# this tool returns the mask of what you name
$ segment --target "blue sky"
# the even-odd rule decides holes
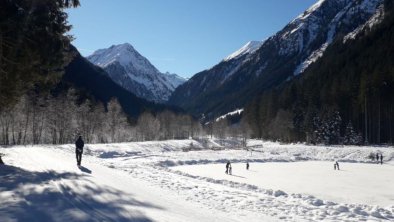
[[[68,10],[69,16],[69,23],[73,25],[71,33],[76,39],[72,42],[84,56],[90,55],[94,50],[108,47],[112,45],[128,42],[162,72],[176,73],[184,77],[190,77],[195,74],[211,67],[219,62],[224,58],[241,47],[247,42],[253,40],[262,40],[274,34],[282,28],[290,21],[316,2],[318,0],[110,0],[81,0],[81,7]]]

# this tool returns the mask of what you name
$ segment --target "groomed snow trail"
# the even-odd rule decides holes
[[[6,149],[8,166],[1,166],[0,181],[0,221],[4,222],[13,221],[224,221],[238,221],[221,212],[207,209],[203,206],[180,200],[176,196],[166,195],[165,190],[153,186],[143,181],[134,178],[126,172],[102,166],[91,161],[92,158],[83,158],[83,167],[77,168],[73,153],[57,149],[41,148],[13,148]]]

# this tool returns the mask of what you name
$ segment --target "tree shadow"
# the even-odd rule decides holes
[[[153,221],[136,208],[145,208],[165,210],[151,203],[140,201],[133,198],[133,194],[107,186],[99,186],[89,179],[89,175],[82,175],[70,172],[62,173],[53,171],[43,172],[26,171],[25,169],[9,166],[0,166],[0,221],[7,221],[79,221],[118,221],[122,222],[127,221],[147,222]]]

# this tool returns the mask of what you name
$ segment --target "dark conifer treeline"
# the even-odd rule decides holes
[[[0,110],[17,102],[17,98],[33,87],[46,88],[51,86],[59,80],[64,66],[68,64],[70,58],[64,51],[68,47],[72,37],[65,34],[71,27],[67,22],[67,15],[64,11],[65,8],[79,5],[79,0],[2,0],[0,3]]]
[[[304,141],[315,143],[335,144],[348,143],[358,144],[364,142],[376,144],[385,143],[392,143],[394,138],[394,24],[393,5],[392,1],[385,1],[385,18],[383,22],[372,29],[364,32],[354,40],[344,42],[338,39],[334,44],[327,49],[323,57],[309,67],[301,76],[274,89],[265,92],[247,106],[244,114],[252,128],[254,137],[259,137],[289,142],[294,141]]]

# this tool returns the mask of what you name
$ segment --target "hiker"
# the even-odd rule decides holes
[[[226,169],[225,173],[228,174],[229,174],[229,169],[231,164],[229,160],[226,165]]]
[[[337,170],[340,170],[339,164],[337,160],[336,162],[336,166]]]
[[[77,165],[80,166],[81,164],[83,149],[84,145],[84,141],[82,140],[82,136],[79,136],[76,142],[75,141],[76,149],[76,153]]]
[[[383,154],[380,154],[380,162],[382,166],[383,163]]]
[[[376,153],[376,159],[378,165],[379,163],[379,152]]]
[[[232,167],[230,163],[229,168],[229,174],[232,175]]]
[[[246,165],[246,169],[249,170],[249,162],[247,162]]]

